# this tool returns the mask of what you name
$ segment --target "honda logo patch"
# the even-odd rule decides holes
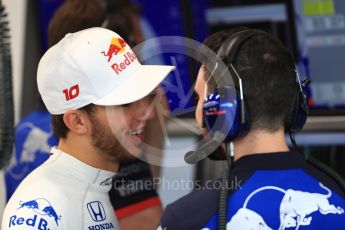
[[[106,214],[103,206],[101,202],[97,201],[95,201],[87,204],[87,208],[90,214],[90,215],[95,222],[97,222],[104,221],[106,218]]]

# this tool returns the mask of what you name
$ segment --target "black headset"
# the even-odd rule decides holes
[[[249,130],[249,117],[247,112],[242,83],[242,79],[236,70],[234,64],[238,56],[238,53],[242,45],[251,38],[258,35],[272,36],[262,30],[251,29],[238,32],[232,35],[223,42],[217,53],[217,59],[206,84],[212,78],[216,84],[216,89],[205,97],[202,110],[203,127],[207,129],[211,139],[195,151],[188,152],[185,156],[185,161],[191,165],[209,156],[212,152],[216,150],[221,143],[228,143],[239,137],[247,134]],[[295,69],[296,75],[296,91],[294,97],[284,124],[285,131],[289,132],[292,143],[296,146],[294,138],[294,134],[302,129],[306,121],[308,113],[308,109],[305,90],[310,81],[306,78],[301,84],[298,73]],[[205,88],[205,95],[207,93]]]
[[[232,141],[238,137],[243,136],[248,132],[249,126],[249,119],[247,112],[242,83],[242,79],[236,70],[234,64],[238,56],[238,53],[242,45],[251,38],[258,35],[272,36],[265,32],[260,30],[251,29],[238,32],[232,35],[226,40],[222,44],[217,53],[218,59],[215,66],[210,75],[216,82],[216,89],[206,97],[203,106],[203,121],[205,126],[212,135],[220,131],[225,137],[224,142],[228,142]],[[293,101],[288,114],[285,120],[285,131],[291,133],[295,133],[301,130],[306,122],[308,111],[305,89],[310,80],[307,79],[301,82],[297,71],[295,69],[296,77],[297,90],[294,96]],[[223,62],[228,70],[219,70],[220,62]],[[231,79],[227,81],[226,78]]]

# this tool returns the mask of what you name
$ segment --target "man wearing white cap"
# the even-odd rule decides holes
[[[55,134],[60,138],[59,145],[51,150],[53,155],[22,182],[10,200],[5,210],[1,229],[90,229],[118,229],[118,225],[109,200],[108,193],[112,185],[111,179],[117,170],[119,161],[132,157],[141,152],[142,132],[148,119],[153,116],[150,103],[158,86],[169,72],[173,70],[174,66],[155,66],[141,65],[132,50],[119,35],[109,30],[101,28],[92,28],[68,35],[44,54],[38,66],[37,79],[38,87],[42,98],[48,110],[52,115],[52,123]]]

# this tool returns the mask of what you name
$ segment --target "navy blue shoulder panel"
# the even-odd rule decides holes
[[[220,179],[208,184],[206,189],[206,187],[196,190],[167,206],[162,216],[160,224],[163,230],[165,228],[169,230],[182,230],[201,229],[214,214],[218,209],[219,198],[221,183]],[[251,171],[247,171],[236,174],[236,177],[231,177],[229,185],[230,190],[230,194],[251,176]]]
[[[171,230],[196,229],[201,229],[206,223],[210,217],[214,214],[217,209],[218,204],[219,190],[213,189],[207,189],[203,190],[197,190],[185,196],[173,203],[167,206],[165,210],[161,219],[161,227]],[[185,218],[192,215],[193,215],[193,218]],[[207,209],[204,208],[207,207]]]
[[[344,192],[338,184],[334,179],[330,177],[325,173],[324,172],[317,169],[311,165],[310,164],[306,164],[303,168],[304,171],[316,179],[321,182],[335,192],[342,196],[345,196]]]

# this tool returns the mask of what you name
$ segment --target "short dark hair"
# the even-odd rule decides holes
[[[63,118],[64,114],[60,114],[58,115],[51,115],[51,120],[53,131],[55,135],[58,139],[62,139],[66,138],[69,131],[69,129],[64,122]],[[85,111],[90,117],[94,111],[95,106],[94,104],[90,104],[78,109]]]
[[[293,103],[294,97],[298,90],[296,80],[296,74],[293,56],[289,50],[283,46],[281,42],[269,33],[255,35],[244,42],[240,48],[234,66],[236,70],[242,79],[244,98],[247,108],[250,130],[258,130],[262,129],[274,132],[283,127],[287,116]],[[249,29],[243,27],[232,30],[219,32],[208,37],[203,43],[215,52],[217,52],[223,42],[233,34],[240,31]],[[202,62],[207,65],[207,59]]]
[[[132,46],[137,45],[134,38],[136,29],[132,24],[132,16],[139,14],[139,7],[128,0],[66,0],[55,12],[49,24],[48,33],[48,48],[54,45],[58,42],[68,33],[73,33],[87,28],[104,26],[106,28],[116,32],[124,38],[129,45]]]
[[[94,27],[101,26],[106,17],[106,12],[104,7],[100,4],[99,0],[66,0],[55,12],[49,24],[48,31],[48,46],[50,47],[54,45],[58,42],[68,33],[72,33],[88,28]]]
[[[222,43],[232,35],[237,32],[245,30],[246,30],[250,29],[246,27],[237,27],[232,29],[222,30],[214,33],[206,37],[204,41],[203,42],[203,46],[200,47],[197,51],[197,59],[201,62],[203,69],[206,73],[206,77],[208,81],[208,85],[210,90],[214,89],[214,88],[216,84],[213,78],[209,79],[208,78],[208,77],[215,66],[215,61],[217,60],[210,60],[210,56],[215,58],[215,56],[222,44]]]
[[[140,25],[138,21],[136,21],[138,16],[140,15],[140,7],[129,0],[105,0],[106,4],[107,14],[106,23],[104,24],[105,28],[109,29],[118,33],[121,37],[125,39],[129,46],[133,47],[144,40]]]

